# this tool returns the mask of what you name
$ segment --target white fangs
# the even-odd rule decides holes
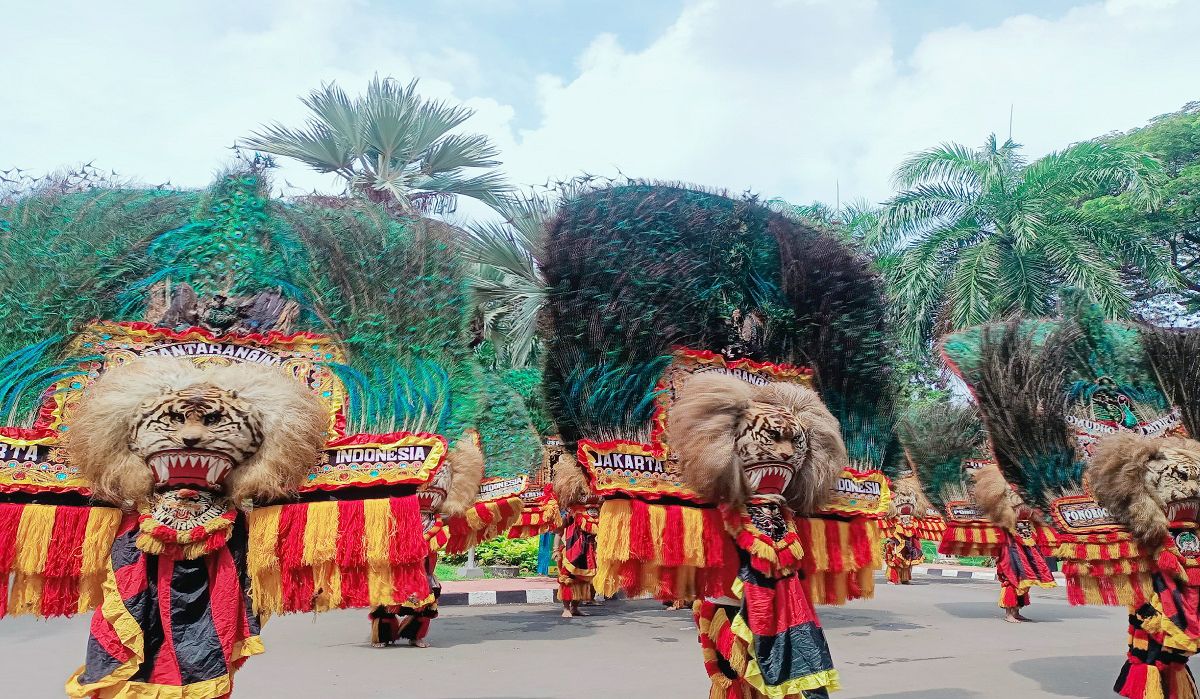
[[[785,489],[794,475],[794,470],[791,466],[772,464],[759,464],[751,466],[745,468],[745,472],[750,484],[752,492],[758,491],[764,478],[769,475],[775,477],[782,479],[782,489]]]
[[[203,471],[208,485],[219,486],[233,465],[229,458],[215,452],[192,452],[179,450],[160,452],[153,455],[147,460],[155,475],[156,484],[161,485],[169,482],[173,470]]]

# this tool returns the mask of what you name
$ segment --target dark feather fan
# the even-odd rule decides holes
[[[1146,325],[1139,329],[1144,350],[1157,382],[1171,404],[1179,409],[1184,427],[1193,439],[1200,438],[1200,364],[1200,330],[1163,328]]]
[[[871,469],[899,463],[900,452],[892,428],[885,308],[879,277],[849,247],[829,235],[773,213],[748,196],[737,198],[681,186],[637,183],[592,189],[564,202],[550,226],[544,271],[548,286],[547,313],[553,333],[548,349],[546,388],[550,409],[567,443],[583,437],[643,436],[658,375],[676,347],[718,351],[728,357],[810,366],[814,371],[814,385],[841,423],[853,464]]]
[[[1020,488],[1025,501],[1036,507],[1044,507],[1061,492],[1077,490],[1081,487],[1083,464],[1077,461],[1074,441],[1067,430],[1067,392],[1072,370],[1070,356],[1081,332],[1075,323],[1062,323],[1040,339],[1041,329],[1035,324],[1015,319],[1003,325],[983,327],[978,348],[979,354],[972,385],[996,459],[1006,479]]]

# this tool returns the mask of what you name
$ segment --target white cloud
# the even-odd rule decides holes
[[[1014,112],[1014,137],[1034,155],[1115,129],[1129,128],[1197,97],[1193,69],[1200,64],[1200,47],[1190,37],[1200,20],[1200,3],[1125,0],[1080,7],[1053,21],[1021,15],[990,29],[951,28],[924,35],[909,60],[894,55],[881,10],[872,2],[775,2],[767,9],[760,3],[712,0],[692,6],[656,43],[637,53],[626,51],[610,37],[599,37],[581,58],[581,72],[575,79],[541,78],[541,126],[523,134],[509,161],[518,176],[533,178],[585,169],[608,173],[616,165],[629,175],[687,180],[737,190],[748,188],[801,200],[834,200],[837,182],[843,196],[887,197],[890,171],[906,154],[948,140],[979,144],[991,130],[1006,136],[1010,105]]]
[[[833,201],[837,181],[843,199],[861,195],[878,200],[887,196],[889,171],[908,153],[947,140],[978,144],[991,131],[1006,134],[1010,103],[1015,108],[1014,135],[1033,155],[1114,129],[1129,128],[1194,98],[1200,50],[1191,35],[1200,22],[1200,3],[1159,0],[1117,0],[1077,8],[1054,20],[1017,16],[991,28],[954,27],[926,34],[910,55],[896,56],[884,12],[871,0],[838,2],[707,0],[690,5],[668,29],[642,50],[629,50],[613,35],[600,35],[558,74],[522,77],[537,84],[537,105],[505,105],[487,92],[490,58],[422,30],[419,14],[333,0],[268,3],[126,3],[123,14],[100,2],[26,3],[7,11],[0,35],[0,74],[5,75],[6,103],[0,106],[0,163],[44,170],[85,160],[145,179],[201,186],[228,160],[227,146],[265,121],[300,122],[304,112],[296,97],[328,79],[358,90],[373,73],[421,77],[425,95],[461,100],[479,111],[468,127],[494,135],[514,179],[527,184],[586,171],[686,181],[795,199]],[[302,186],[330,185],[330,181],[289,165],[281,177]],[[512,128],[518,109],[538,109],[531,129]],[[537,45],[512,45],[513,54],[536,52]]]

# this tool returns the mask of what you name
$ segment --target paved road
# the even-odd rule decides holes
[[[295,699],[381,697],[413,699],[703,699],[708,693],[690,615],[640,601],[607,604],[588,619],[562,620],[552,606],[460,607],[446,609],[433,628],[431,649],[372,649],[366,644],[367,622],[362,611],[272,619],[265,631],[266,655],[250,659],[238,677],[238,697]],[[1011,697],[1111,697],[1110,686],[1123,661],[1125,614],[1121,609],[1068,607],[1061,590],[1037,591],[1030,613],[1039,623],[1016,626],[999,621],[996,583],[926,579],[904,588],[879,586],[876,599],[842,608],[822,608],[822,616],[845,689],[837,697],[887,699],[965,699]],[[59,698],[64,679],[82,658],[87,618],[46,622],[17,618],[0,621],[0,697]]]

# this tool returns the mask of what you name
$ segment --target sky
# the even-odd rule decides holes
[[[948,141],[980,145],[990,133],[1011,134],[1033,157],[1103,133],[1132,128],[1200,97],[1200,43],[1193,40],[1200,4],[1189,0],[1068,1],[854,0],[292,0],[98,3],[91,0],[0,0],[0,77],[0,169],[15,165],[39,173],[86,162],[147,183],[202,187],[232,161],[229,146],[267,122],[300,125],[306,113],[297,97],[329,80],[358,93],[373,74],[419,80],[422,95],[459,101],[477,111],[463,130],[488,134],[501,149],[504,169],[515,183],[528,186],[584,173],[681,181],[803,202],[881,201],[891,195],[890,173],[907,154]],[[335,181],[288,163],[275,175],[279,186],[334,191]]]

